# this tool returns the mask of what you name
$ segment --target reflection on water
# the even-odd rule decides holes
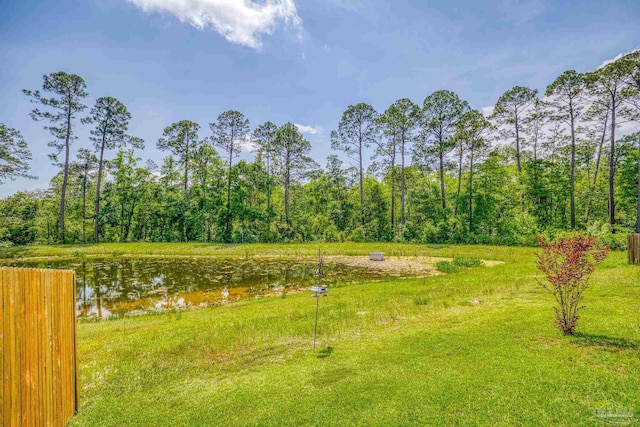
[[[282,294],[311,286],[314,282],[317,265],[314,260],[286,259],[261,259],[151,258],[112,257],[108,258],[83,258],[36,261],[18,261],[8,264],[17,267],[74,269],[77,276],[77,308],[79,316],[105,318],[113,315],[130,314],[140,314],[153,310],[161,311],[209,305],[251,297]],[[380,278],[382,273],[363,268],[334,263],[323,269],[325,284],[347,283],[365,279]]]

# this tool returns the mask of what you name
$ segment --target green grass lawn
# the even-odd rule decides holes
[[[390,255],[426,255],[444,257],[469,257],[505,261],[497,266],[472,268],[444,276],[368,283],[330,289],[328,297],[320,300],[318,349],[311,352],[315,302],[308,293],[245,301],[209,309],[144,316],[79,325],[79,351],[81,375],[81,410],[70,424],[74,426],[182,426],[255,425],[259,426],[442,425],[595,425],[595,409],[624,407],[640,415],[640,268],[627,265],[625,253],[612,253],[592,278],[576,337],[564,337],[555,329],[551,298],[536,283],[535,259],[531,248],[472,246],[431,247],[394,244],[320,244],[327,254],[363,254],[379,249]],[[112,254],[251,256],[258,254],[314,255],[319,245],[278,245],[116,244],[112,245],[17,248],[0,249],[0,256],[70,256]]]
[[[461,252],[454,247],[443,245],[415,245],[387,243],[374,244],[352,243],[289,244],[217,244],[195,243],[106,243],[104,244],[89,244],[48,246],[44,245],[0,247],[0,259],[48,257],[52,256],[63,257],[86,256],[146,256],[205,256],[228,257],[248,257],[258,255],[272,255],[293,257],[298,256],[316,256],[319,248],[327,255],[366,255],[371,251],[384,250],[387,256],[399,256],[428,255],[433,253],[432,249],[451,248],[456,254]],[[504,254],[509,253],[510,247],[492,247],[492,251],[497,250]]]

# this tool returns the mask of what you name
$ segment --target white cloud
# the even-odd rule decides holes
[[[321,126],[311,126],[295,123],[294,124],[298,129],[301,133],[313,135],[315,135],[323,131]]]
[[[597,69],[600,69],[610,64],[627,55],[628,54],[635,52],[640,49],[635,49],[625,53],[620,53],[612,59],[608,59],[604,61],[599,65]]]
[[[257,147],[252,139],[248,134],[246,137],[240,139],[236,139],[236,142],[242,152],[251,152],[256,151]]]
[[[494,111],[495,107],[495,105],[490,105],[492,106],[488,106],[482,107],[481,111],[484,116],[487,117],[492,115]]]
[[[299,38],[302,33],[302,21],[298,15],[294,0],[267,0],[259,3],[252,0],[127,0],[146,12],[171,13],[177,17],[181,22],[190,24],[200,30],[213,29],[231,42],[259,50],[262,45],[261,36],[272,32],[277,25],[282,23],[295,31]]]

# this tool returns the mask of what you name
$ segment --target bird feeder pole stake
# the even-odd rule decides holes
[[[313,351],[315,352],[316,345],[317,329],[318,322],[319,300],[321,295],[320,291],[321,287],[322,263],[322,256],[319,248],[318,250],[318,262],[317,279],[317,283],[315,288],[314,297],[316,297],[316,306],[315,321],[314,330]]]

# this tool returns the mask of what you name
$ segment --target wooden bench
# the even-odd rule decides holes
[[[369,256],[371,261],[384,261],[384,253],[382,252],[370,252]]]

